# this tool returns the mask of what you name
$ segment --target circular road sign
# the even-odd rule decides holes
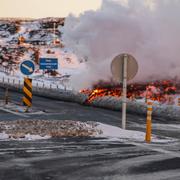
[[[114,80],[115,80],[119,82],[123,82],[123,67],[124,57],[127,56],[127,80],[130,80],[134,78],[138,71],[138,64],[134,57],[128,54],[121,54],[117,56],[112,60],[111,66],[111,70]]]
[[[33,73],[35,69],[35,67],[34,63],[30,60],[25,60],[27,61],[23,61],[20,66],[20,71],[21,69],[22,74],[27,75],[27,76],[33,74]]]

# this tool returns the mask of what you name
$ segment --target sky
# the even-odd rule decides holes
[[[65,17],[72,13],[77,16],[81,13],[87,10],[94,10],[98,9],[101,5],[102,0],[0,0],[0,17],[25,17],[32,18],[53,17]]]

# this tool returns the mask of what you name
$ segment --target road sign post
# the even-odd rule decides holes
[[[126,129],[126,113],[127,97],[127,65],[128,57],[125,53],[123,61],[123,94],[122,109],[122,128],[125,129]]]
[[[33,106],[32,105],[32,79],[28,78],[24,78],[24,82],[23,91],[24,95],[23,100],[23,105],[29,107]]]
[[[26,112],[28,111],[28,108],[32,106],[32,78],[31,80],[28,76],[32,74],[33,74],[34,70],[35,70],[35,66],[33,62],[29,60],[25,60],[27,61],[23,61],[20,66],[20,69],[23,74],[27,76],[27,77],[24,78],[23,95],[24,93],[23,100],[23,105],[27,107]]]
[[[121,54],[117,56],[113,59],[113,60],[111,64],[111,71],[113,76],[116,81],[123,83],[122,103],[122,128],[125,129],[126,129],[126,113],[127,95],[127,81],[133,79],[134,77],[137,73],[138,69],[138,65],[135,59],[131,55],[127,54]]]

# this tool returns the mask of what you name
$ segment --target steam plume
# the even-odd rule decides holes
[[[180,77],[180,31],[180,0],[158,0],[154,1],[150,0],[145,1],[139,0],[129,0],[127,4],[123,4],[118,1],[108,0],[104,0],[100,9],[96,11],[88,11],[82,14],[78,18],[71,15],[66,19],[64,29],[63,39],[66,46],[69,47],[75,51],[79,57],[87,57],[87,69],[73,79],[78,88],[91,85],[95,81],[102,79],[108,79],[111,77],[110,68],[110,64],[113,57],[121,53],[130,53],[137,59],[139,66],[139,70],[138,74],[134,80],[137,81],[146,81],[156,79]]]

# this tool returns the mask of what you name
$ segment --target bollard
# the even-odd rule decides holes
[[[23,100],[23,105],[27,107],[31,107],[32,105],[32,79],[28,78],[24,78],[23,95],[24,93]]]
[[[150,101],[148,101],[147,106],[147,114],[146,129],[146,138],[145,139],[147,143],[150,143],[151,141],[151,130],[152,116],[152,107],[153,103]]]
[[[178,106],[180,106],[180,98],[178,98]]]

